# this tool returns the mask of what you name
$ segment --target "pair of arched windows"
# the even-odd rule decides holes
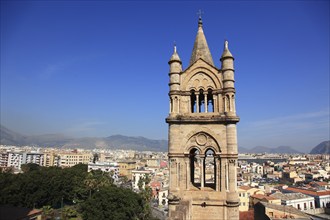
[[[204,113],[210,112],[214,112],[214,101],[211,88],[206,91],[205,91],[202,89],[198,90],[200,91],[191,90],[190,98],[191,108],[191,112],[193,113],[197,113],[206,112]]]
[[[201,155],[198,149],[194,148],[190,151],[189,158],[190,156],[190,180],[193,186],[197,187],[198,188],[208,187],[213,189],[216,190],[216,176],[217,170],[215,156],[215,152],[211,149],[207,149],[205,153],[206,154]]]

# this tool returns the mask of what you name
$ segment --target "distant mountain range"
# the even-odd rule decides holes
[[[114,135],[107,137],[93,137],[75,138],[59,134],[50,134],[42,135],[26,136],[10,130],[1,125],[0,130],[0,144],[6,145],[23,146],[29,145],[30,146],[50,147],[73,148],[78,148],[91,149],[95,148],[118,149],[130,149],[140,151],[159,151],[166,152],[168,149],[168,144],[167,140],[153,140],[142,137],[131,137],[120,135]],[[288,146],[281,146],[274,148],[262,146],[258,146],[251,149],[240,147],[238,148],[239,153],[279,153],[300,154],[302,153]],[[324,141],[311,150],[311,154],[323,154],[325,153],[330,154],[330,150],[329,141]]]
[[[107,137],[94,137],[74,138],[59,134],[33,135],[35,136],[25,136],[16,132],[12,131],[1,125],[0,134],[0,144],[7,145],[20,146],[24,146],[28,145],[31,146],[50,147],[73,148],[82,148],[89,149],[96,148],[119,149],[130,149],[140,151],[160,151],[164,152],[167,151],[167,140],[153,140],[142,137],[131,137],[120,135],[114,135]]]
[[[280,153],[297,154],[301,154],[303,153],[296,150],[291,147],[287,146],[281,146],[274,148],[267,147],[263,146],[257,146],[251,149],[246,148],[242,147],[239,147],[238,151],[240,152],[238,153]]]
[[[321,143],[315,147],[311,150],[310,154],[330,154],[330,141],[325,141]]]

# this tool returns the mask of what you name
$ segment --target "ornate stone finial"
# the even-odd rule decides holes
[[[176,41],[174,41],[174,53],[178,52],[177,51],[176,45]]]
[[[177,52],[176,42],[174,41],[173,49],[173,53],[170,59],[169,63],[170,63],[174,61],[178,61],[180,64],[181,62],[180,58]]]
[[[228,41],[226,39],[224,44],[225,50],[228,50]]]
[[[225,58],[234,58],[230,51],[229,52],[228,41],[229,40],[225,40],[224,45],[224,49],[222,55],[220,59],[221,61]]]

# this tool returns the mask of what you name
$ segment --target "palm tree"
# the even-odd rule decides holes
[[[111,186],[113,183],[113,179],[107,173],[97,170],[98,171],[93,171],[89,172],[84,182],[85,184],[89,190],[89,197],[91,197],[93,189],[94,191],[97,190],[98,190],[102,187]]]

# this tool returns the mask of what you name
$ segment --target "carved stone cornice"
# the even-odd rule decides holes
[[[229,88],[225,88],[223,89],[223,93],[229,93],[230,92],[235,93],[235,91],[236,93],[235,88],[231,88],[233,87]],[[223,80],[226,81],[233,81],[231,80]]]
[[[220,154],[220,156],[219,154],[220,158],[235,159],[237,160],[238,158],[238,154]]]
[[[227,199],[226,204],[227,202],[227,207],[238,207],[240,203],[239,201],[228,201]]]
[[[168,156],[170,160],[173,158],[182,158],[186,156],[184,153],[170,153],[169,151]]]
[[[187,115],[180,115],[170,116],[166,118],[166,122],[168,123],[175,124],[188,124],[192,123],[197,124],[235,124],[240,121],[238,116],[236,116],[217,115],[210,113],[208,116],[206,112],[203,116],[199,113],[195,113],[196,115],[197,116],[193,116],[194,112],[193,114]]]

